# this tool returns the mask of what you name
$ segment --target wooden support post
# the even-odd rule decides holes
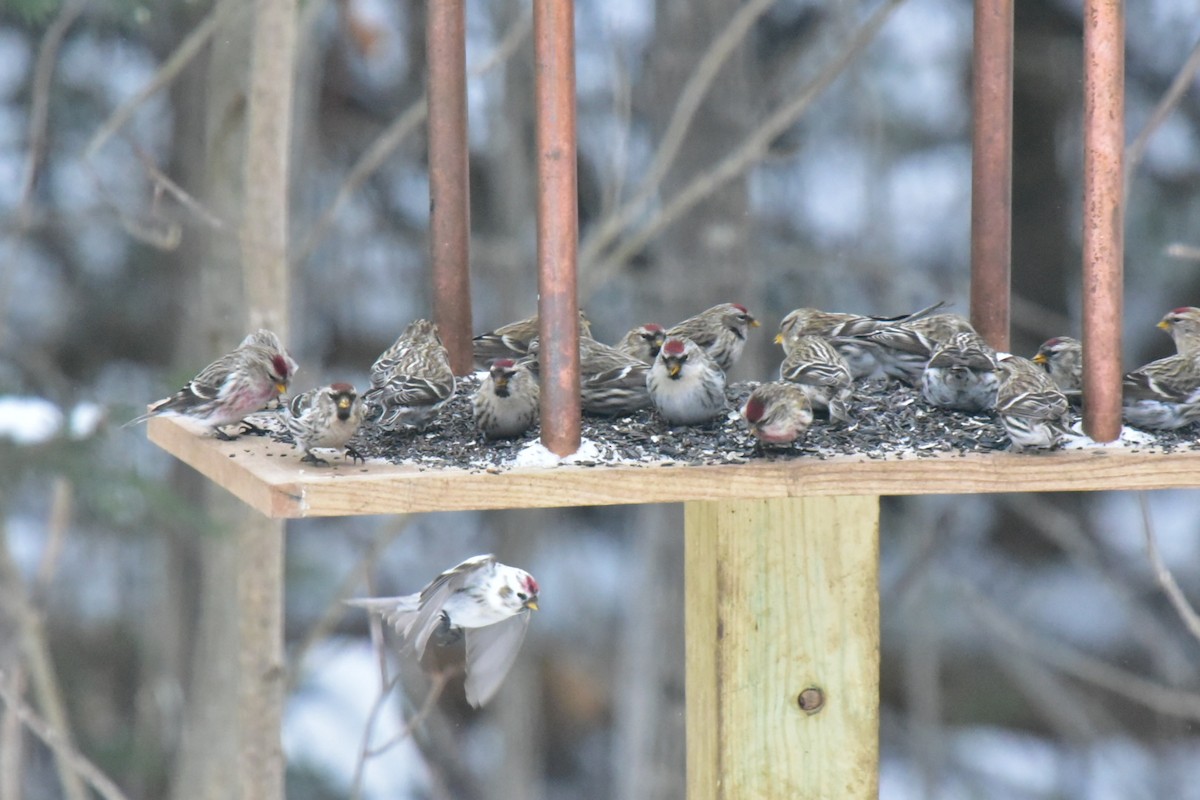
[[[871,496],[704,501],[685,503],[688,800],[837,798],[841,800],[864,800],[878,796],[879,611],[878,590],[878,497]]]

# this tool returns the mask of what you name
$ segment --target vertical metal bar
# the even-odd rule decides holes
[[[534,0],[536,135],[538,175],[537,222],[541,392],[541,441],[554,454],[567,455],[576,451],[580,443],[579,346],[577,280],[578,235],[573,0]]]
[[[978,332],[997,350],[1009,350],[1011,243],[1013,95],[1013,0],[976,0],[974,15],[973,81],[972,231],[971,254],[971,319]]]
[[[427,88],[430,192],[430,239],[434,301],[434,318],[449,355],[452,368],[456,375],[466,375],[472,370],[472,325],[469,276],[469,191],[466,88],[464,0],[437,0],[427,4],[426,38],[428,65],[428,84]]]
[[[1111,441],[1119,435],[1121,424],[1121,337],[1123,265],[1124,51],[1124,0],[1086,0],[1084,7],[1084,127],[1083,272],[1084,430],[1096,441]]]

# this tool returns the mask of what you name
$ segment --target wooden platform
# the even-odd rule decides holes
[[[197,435],[170,418],[156,418],[149,421],[149,439],[269,517],[284,518],[540,507],[580,506],[831,495],[889,495],[1150,489],[1200,487],[1200,451],[1167,453],[1119,448],[1098,448],[1038,454],[996,453],[874,459],[864,456],[755,460],[743,465],[689,466],[678,465],[521,468],[492,473],[459,469],[434,469],[374,462],[353,466],[340,460],[325,468],[301,464],[293,447],[251,436],[230,442]]]

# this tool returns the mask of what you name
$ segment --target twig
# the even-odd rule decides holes
[[[340,211],[366,180],[379,169],[406,138],[426,121],[428,110],[426,94],[422,94],[382,131],[353,166],[341,184],[333,200],[310,227],[308,233],[295,251],[294,262],[299,264],[310,257]],[[510,57],[531,30],[532,14],[526,14],[511,26],[493,52],[478,66],[471,69],[469,74],[473,77],[487,73]]]
[[[69,765],[72,775],[83,780],[106,800],[129,800],[114,782],[74,747],[61,732],[29,708],[10,690],[5,673],[0,672],[0,698],[11,713],[15,714],[25,727],[54,752],[56,759]],[[79,790],[83,798],[82,785]]]
[[[370,711],[364,730],[350,794],[352,800],[358,800],[361,796],[366,763],[369,759],[384,753],[409,737],[414,729],[426,719],[443,692],[448,682],[461,671],[458,667],[449,667],[433,674],[430,687],[423,704],[394,736],[382,745],[372,748],[370,742],[374,727],[390,693],[400,681],[399,671],[380,692]]]
[[[113,111],[92,137],[84,151],[84,161],[90,161],[101,147],[119,130],[127,124],[137,110],[146,100],[171,83],[204,48],[222,22],[222,11],[233,6],[219,2],[215,7],[191,32],[153,75],[148,83]],[[246,4],[240,8],[247,10],[252,9],[252,4]]]
[[[1143,522],[1143,533],[1145,538],[1147,553],[1151,563],[1156,580],[1170,601],[1173,608],[1192,636],[1200,642],[1200,617],[1186,597],[1160,555],[1145,492],[1139,492],[1138,496]]]
[[[215,230],[228,230],[232,227],[225,221],[213,214],[191,195],[157,167],[150,155],[141,147],[134,145],[133,150],[147,173],[155,184],[156,190],[164,192],[172,197],[185,208],[190,211],[206,225]]]
[[[1179,71],[1142,128],[1126,150],[1124,185],[1125,198],[1127,203],[1133,176],[1144,155],[1151,137],[1176,108],[1187,91],[1200,68],[1200,41],[1197,41],[1184,64]]]
[[[722,32],[712,41],[681,91],[667,126],[648,171],[634,195],[603,221],[581,248],[579,257],[580,273],[586,275],[589,267],[609,245],[642,211],[647,201],[657,193],[661,182],[675,161],[697,112],[721,69],[744,39],[755,22],[774,4],[775,0],[752,0],[739,8]]]
[[[1184,690],[1175,689],[1091,657],[1056,639],[1039,635],[1019,626],[1011,617],[985,598],[966,582],[959,580],[954,583],[966,601],[965,608],[994,633],[1003,638],[1011,645],[1078,679],[1091,684],[1165,716],[1200,721],[1200,695]]]
[[[0,800],[20,800],[23,775],[24,732],[20,718],[14,710],[6,709],[0,722]],[[11,685],[10,693],[18,697],[23,694],[26,681],[23,666],[16,662],[10,672],[8,680]]]
[[[905,0],[889,0],[871,15],[837,57],[793,99],[777,109],[753,131],[728,155],[711,169],[693,178],[680,192],[661,208],[645,226],[618,246],[613,253],[583,273],[590,287],[601,285],[619,270],[663,229],[676,222],[689,211],[733,179],[743,174],[764,158],[771,143],[801,116],[818,96],[842,73],[873,39],[890,15]]]

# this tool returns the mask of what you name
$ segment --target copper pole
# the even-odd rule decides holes
[[[536,136],[538,175],[537,242],[540,331],[541,412],[541,441],[550,451],[563,457],[578,450],[580,438],[579,340],[577,286],[578,223],[577,202],[574,31],[573,0],[534,0]]]
[[[1096,441],[1111,441],[1119,435],[1121,424],[1121,342],[1123,251],[1124,61],[1124,5],[1122,0],[1084,0],[1084,138],[1083,275],[1084,429]]]
[[[978,332],[997,350],[1009,350],[1009,338],[1012,207],[1013,62],[1014,20],[1013,0],[976,0],[974,12],[972,201],[970,317]]]
[[[428,147],[430,186],[430,232],[434,317],[455,374],[464,375],[472,371],[472,326],[469,277],[469,185],[468,164],[464,0],[438,0],[427,4],[426,40],[428,65]]]

